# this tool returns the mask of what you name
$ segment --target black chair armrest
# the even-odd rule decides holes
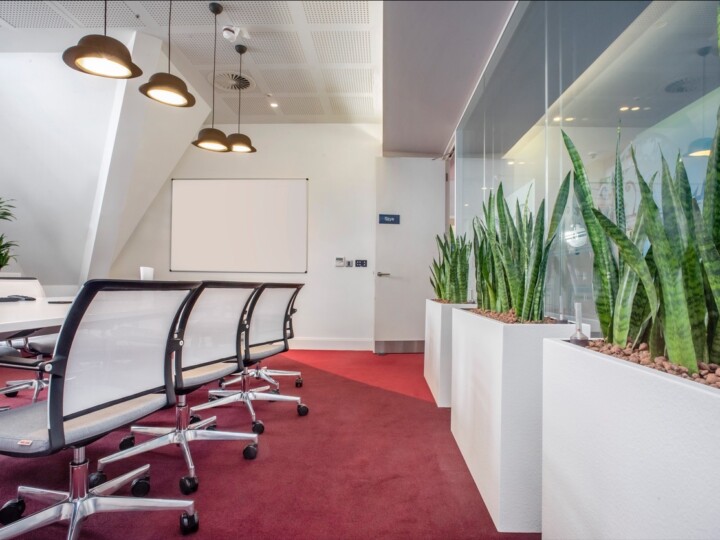
[[[0,367],[29,370],[35,371],[44,370],[44,366],[50,362],[46,359],[16,357],[12,356],[0,356]]]

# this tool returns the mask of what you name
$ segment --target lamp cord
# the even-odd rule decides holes
[[[172,0],[170,0],[169,5],[168,28],[168,74],[170,74],[171,54],[171,39],[170,35],[171,27],[172,5]]]
[[[107,0],[105,0],[104,3],[104,35],[107,36],[107,12],[108,4]]]
[[[217,14],[215,14],[214,21],[214,42],[213,65],[212,92],[212,110],[211,125],[214,130],[214,112],[215,96],[216,58],[217,36]]]
[[[237,132],[240,133],[241,106],[241,98],[242,86],[241,88],[242,80],[242,53],[240,53],[239,73],[238,82],[238,115]]]

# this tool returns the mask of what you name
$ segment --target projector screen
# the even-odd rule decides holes
[[[172,179],[171,242],[170,271],[271,273],[303,273],[307,271],[308,179]]]

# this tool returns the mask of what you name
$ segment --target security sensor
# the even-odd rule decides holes
[[[226,39],[231,42],[235,42],[237,38],[240,33],[240,29],[238,27],[230,26],[224,26],[222,29],[222,36]]]

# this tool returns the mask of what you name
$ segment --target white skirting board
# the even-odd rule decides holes
[[[720,539],[720,520],[711,509],[720,491],[720,468],[717,463],[720,446],[720,390],[702,385],[557,340],[546,340],[544,346],[543,403],[543,455],[542,526],[544,539],[640,540]]]

